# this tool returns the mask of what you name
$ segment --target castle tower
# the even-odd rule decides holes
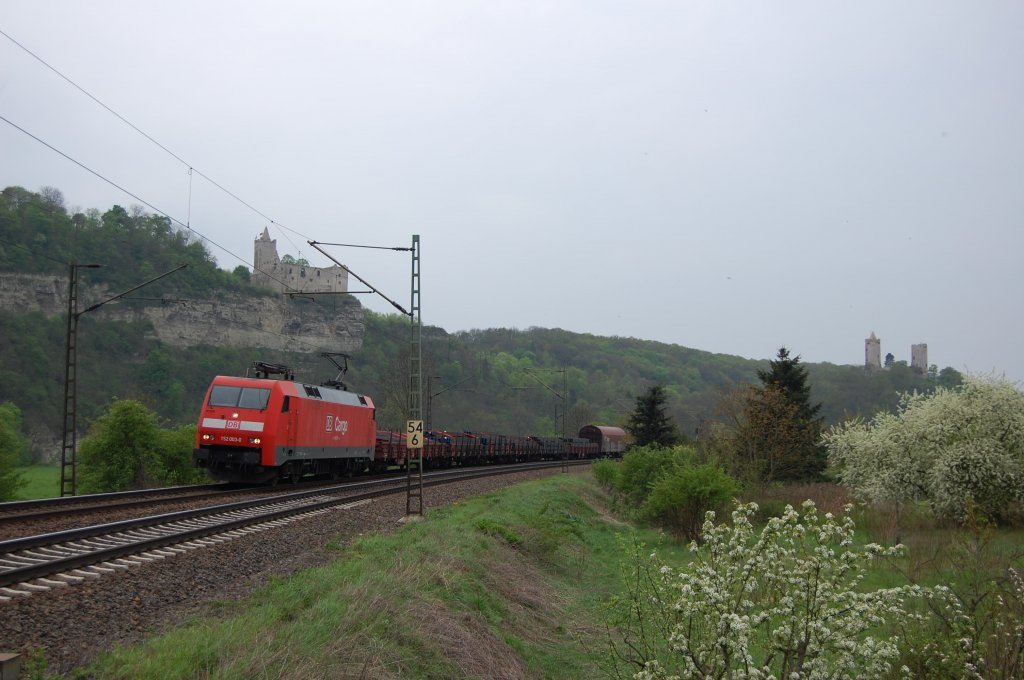
[[[880,341],[872,330],[870,337],[865,340],[865,366],[869,369],[882,369],[880,346]]]
[[[260,236],[254,242],[254,270],[251,277],[252,286],[277,289],[281,288],[280,284],[272,278],[276,275],[280,265],[280,260],[277,252],[276,241],[271,239],[267,228],[265,228]]]
[[[924,343],[911,345],[911,368],[917,372],[926,375],[928,371],[927,343]]]

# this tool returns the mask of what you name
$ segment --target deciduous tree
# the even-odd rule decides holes
[[[196,425],[192,424],[175,429],[164,429],[159,432],[156,451],[159,468],[157,474],[162,484],[172,485],[197,484],[207,480],[205,472],[195,467],[192,462],[192,452],[196,439]]]
[[[949,389],[940,387],[930,395],[905,394],[896,414],[880,413],[868,422],[857,420],[832,428],[824,437],[832,462],[838,469],[841,480],[869,500],[927,500],[938,516],[963,519],[978,510],[993,519],[999,519],[1016,503],[1024,502],[1024,394],[1006,380],[971,377],[959,388]]]
[[[727,466],[735,476],[749,482],[760,483],[798,477],[804,464],[795,443],[803,437],[802,427],[796,406],[788,400],[782,390],[774,386],[762,388],[746,386],[726,395],[719,404],[719,411],[728,421],[724,428],[713,430],[710,452]]]
[[[811,402],[806,368],[801,365],[799,356],[790,358],[788,348],[780,347],[776,360],[771,361],[769,370],[758,370],[758,376],[764,385],[757,395],[747,403],[751,412],[747,419],[755,425],[763,425],[764,439],[762,459],[784,461],[784,465],[767,465],[765,481],[793,479],[812,479],[820,476],[826,468],[827,456],[819,441],[822,429],[822,420],[817,416],[822,406]],[[778,446],[789,447],[789,454],[784,454],[778,450]]]
[[[644,516],[687,541],[700,540],[705,513],[709,511],[720,511],[726,509],[739,491],[739,484],[716,463],[697,464],[682,457],[676,457],[671,466],[651,485],[648,497],[642,510]]]
[[[964,381],[964,376],[958,371],[950,367],[945,367],[938,373],[937,380],[940,386],[948,388],[953,388],[962,385]]]
[[[21,412],[13,402],[4,402],[0,407],[0,501],[10,500],[14,498],[15,492],[23,485],[23,479],[16,469],[18,462],[28,447],[24,437],[21,433]]]
[[[118,400],[113,403],[108,412],[93,423],[88,435],[81,441],[78,452],[81,489],[88,493],[117,491],[151,487],[158,483],[159,459],[157,453],[159,442],[159,429],[155,415],[139,402],[131,400]]]

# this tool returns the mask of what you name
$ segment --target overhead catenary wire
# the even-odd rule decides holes
[[[23,133],[96,177],[112,186],[180,226],[234,258],[256,269],[254,264],[234,253],[189,225],[176,218],[122,186],[79,161],[17,124],[0,114],[0,120]],[[262,270],[258,270],[286,288],[287,283],[275,278],[269,273]]]
[[[248,323],[240,319],[232,319],[232,324],[290,340],[294,344],[302,345],[312,351],[317,351],[319,347],[307,341],[300,339],[294,335],[277,332],[254,324]],[[0,238],[0,243],[18,248],[34,256],[40,257],[61,265],[68,265],[64,261],[33,249],[23,244]],[[174,303],[195,308],[195,301],[187,299],[169,298],[163,297],[159,298],[129,297],[122,294],[123,299],[160,302],[162,304]]]
[[[406,316],[412,316],[411,313],[404,308],[398,303],[382,293],[368,282],[321,248],[319,246],[328,244],[322,244],[311,240],[308,244],[316,249],[363,284],[367,286],[371,291],[384,299]],[[409,250],[407,247],[401,250]]]
[[[256,214],[283,231],[289,231],[301,237],[312,245],[314,241],[310,237],[275,220],[209,176],[197,169],[193,165],[161,143],[53,66],[1,29],[1,34],[30,56],[112,115],[186,167],[189,175],[188,206],[186,219],[184,223],[95,171],[9,120],[0,116],[6,122],[92,174],[130,196],[221,250],[281,285],[283,289],[288,289],[288,284],[275,277],[270,273],[256,268],[255,262],[251,263],[191,227],[191,210],[192,176],[194,172],[211,184]],[[410,314],[402,306],[381,293],[370,284],[333,258],[328,256],[333,261],[389,302],[405,315]],[[412,250],[409,248],[390,248],[394,250]],[[288,236],[284,234],[287,239],[294,244]]]
[[[187,216],[184,224],[92,170],[61,152],[34,135],[15,125],[20,130],[107,182],[182,226],[253,269],[260,272],[286,289],[288,285],[268,272],[256,268],[255,264],[229,250],[191,228],[192,174],[197,174],[271,224],[281,229],[284,236],[301,255],[301,249],[283,232],[288,231],[301,237],[309,243],[313,241],[310,237],[275,220],[239,196],[196,168],[191,164],[120,114],[6,32],[0,29],[0,33],[15,45],[73,87],[187,168],[189,179]],[[403,313],[408,314],[402,307],[381,294],[386,299]],[[330,258],[349,272],[358,278],[351,270]],[[390,248],[394,250],[412,250],[409,248]],[[376,248],[373,246],[349,246],[353,247]],[[371,288],[370,284],[360,280]]]
[[[308,241],[310,237],[275,220],[209,176],[197,169],[190,163],[161,143],[57,69],[0,28],[0,34],[66,82],[149,141],[179,162],[188,169],[190,177],[190,196],[191,194],[191,176],[194,172],[214,186],[270,223],[284,230],[288,230]]]
[[[288,283],[275,277],[270,273],[256,267],[254,263],[250,263],[245,259],[209,238],[197,230],[113,181],[57,148],[0,114],[0,119],[34,140],[43,145],[90,173],[146,206],[226,253],[265,275],[270,279],[280,284],[286,292],[288,288]],[[383,294],[364,279],[360,277],[348,267],[339,262],[317,246],[315,241],[307,242],[326,256],[332,261],[390,303],[406,316],[410,315],[403,307]],[[410,248],[397,247],[386,249],[397,250],[410,250]],[[300,294],[304,291],[294,291]]]
[[[41,252],[35,251],[29,247],[22,243],[14,242],[0,237],[0,242],[20,249],[35,257],[39,257],[63,266],[67,266],[68,263],[64,261]]]
[[[300,247],[295,244],[285,231],[281,231],[282,235],[288,241],[298,254],[299,259],[302,260],[302,252]]]
[[[192,186],[192,180],[193,172],[191,166],[188,171],[188,200],[187,215],[186,226],[189,227],[191,219]]]
[[[328,243],[318,242],[318,245],[345,247],[354,248],[377,249],[397,251],[403,251],[407,252],[412,250],[412,247],[394,246],[395,247],[387,246],[381,246],[335,243]]]

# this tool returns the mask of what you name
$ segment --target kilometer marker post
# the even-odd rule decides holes
[[[420,449],[420,458],[422,458],[423,440],[423,432],[424,428],[422,420],[407,420],[406,441],[406,445],[408,449]]]

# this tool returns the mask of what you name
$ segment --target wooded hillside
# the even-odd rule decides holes
[[[687,436],[718,417],[716,405],[724,392],[755,380],[767,363],[634,338],[600,337],[557,329],[490,329],[450,333],[429,325],[423,332],[424,374],[433,427],[552,435],[562,430],[563,375],[568,388],[569,432],[586,423],[623,424],[637,396],[654,384],[664,384],[670,413]],[[59,191],[48,188],[39,193],[12,186],[0,193],[0,272],[66,274],[68,260],[106,265],[89,273],[89,280],[119,291],[188,261],[187,275],[167,277],[147,292],[147,296],[186,295],[193,299],[214,299],[228,290],[258,296],[248,285],[248,271],[237,266],[231,273],[220,269],[204,245],[163,218],[119,206],[69,215]],[[139,399],[172,425],[192,422],[209,379],[218,374],[244,374],[251,361],[262,360],[295,366],[300,380],[315,382],[336,377],[330,364],[315,355],[261,350],[249,347],[172,347],[158,341],[146,323],[101,322],[84,315],[79,326],[79,422],[84,430],[116,398]],[[24,414],[25,429],[38,444],[59,434],[63,393],[65,320],[59,316],[0,312],[0,403],[11,400]],[[362,349],[354,354],[348,379],[351,388],[369,394],[377,402],[381,424],[397,427],[406,417],[409,328],[405,317],[367,313]],[[938,382],[916,374],[903,364],[869,374],[862,367],[808,364],[813,400],[823,404],[821,412],[827,423],[895,407],[900,391],[930,389]],[[329,313],[334,302],[308,301]],[[956,371],[943,371],[942,381],[956,381]],[[766,358],[778,348],[764,347]]]
[[[494,329],[449,333],[437,328],[424,329],[424,374],[431,376],[432,418],[435,428],[555,433],[554,414],[561,408],[562,368],[567,372],[570,432],[589,422],[623,425],[638,396],[657,383],[665,386],[669,414],[675,418],[684,434],[693,437],[702,426],[722,417],[717,406],[723,395],[739,386],[758,383],[757,370],[766,368],[769,360],[757,361],[634,338],[602,337],[556,329]],[[807,363],[813,401],[822,403],[820,414],[828,425],[856,415],[869,416],[879,410],[894,410],[902,391],[930,391],[937,383],[959,383],[959,373],[944,370],[941,380],[930,380],[899,362],[887,370],[868,372],[863,367]],[[408,321],[397,315],[367,314],[363,349],[356,355],[351,375],[353,386],[374,395],[383,421],[399,423],[404,417],[395,405],[405,403],[406,377],[398,371],[407,365],[409,334]],[[778,348],[766,348],[767,355]]]

